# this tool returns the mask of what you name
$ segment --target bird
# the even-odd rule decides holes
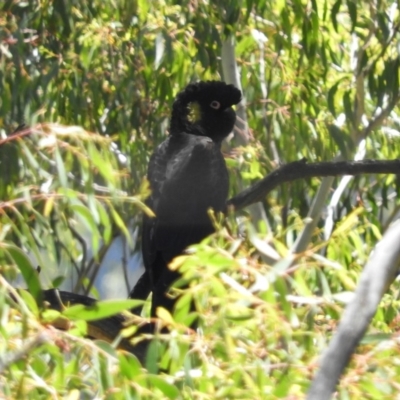
[[[232,107],[241,101],[241,91],[234,86],[221,81],[200,81],[189,85],[175,97],[171,113],[169,135],[156,149],[150,158],[147,174],[151,192],[146,204],[154,211],[155,217],[144,216],[142,230],[142,249],[145,271],[131,292],[129,297],[145,300],[152,291],[151,317],[156,316],[157,308],[162,307],[172,312],[175,300],[167,295],[171,286],[179,277],[179,273],[168,268],[168,264],[177,256],[183,253],[188,246],[198,243],[215,231],[208,213],[209,209],[224,213],[229,189],[229,178],[227,168],[221,150],[221,143],[233,130],[237,115]]]

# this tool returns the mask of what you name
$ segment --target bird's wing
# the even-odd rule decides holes
[[[152,190],[152,195],[148,204],[156,214],[155,218],[144,217],[142,243],[144,261],[147,270],[152,276],[153,285],[170,260],[180,254],[188,246],[198,242],[213,232],[213,227],[207,213],[208,206],[221,210],[227,196],[228,180],[224,162],[218,146],[209,138],[186,134],[171,136],[157,148],[149,164],[148,176]],[[215,187],[210,187],[214,182],[215,178],[222,175],[224,183],[215,182]],[[210,196],[217,196],[217,200]]]
[[[210,207],[223,212],[228,192],[229,179],[225,163],[218,144],[207,137],[182,133],[171,136],[157,148],[149,164],[148,177],[152,191],[148,204],[153,210],[156,216],[155,218],[144,217],[142,241],[143,258],[153,294],[152,315],[155,315],[156,307],[161,306],[171,310],[174,302],[165,294],[170,286],[179,276],[178,272],[169,270],[168,264],[173,258],[181,254],[186,247],[199,242],[213,232],[214,228],[207,212]]]
[[[147,175],[152,192],[146,203],[156,214],[156,217],[150,217],[145,214],[143,218],[142,231],[142,254],[146,271],[149,276],[150,284],[153,287],[153,274],[154,266],[157,262],[158,253],[156,243],[154,239],[157,220],[157,210],[161,195],[164,182],[166,177],[165,175],[169,155],[168,152],[168,147],[169,139],[160,144],[152,155],[149,162]]]

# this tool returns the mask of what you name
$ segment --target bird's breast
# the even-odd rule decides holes
[[[156,214],[160,219],[174,221],[179,224],[199,223],[209,219],[207,212],[208,208],[212,208],[216,211],[224,211],[225,205],[227,198],[229,186],[229,178],[224,159],[220,151],[212,142],[204,141],[200,146],[177,156],[170,162],[174,165],[167,166],[167,171],[170,167],[170,178],[164,182],[161,195]]]

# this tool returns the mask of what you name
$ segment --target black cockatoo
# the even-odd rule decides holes
[[[151,195],[147,202],[148,206],[155,212],[155,218],[144,216],[142,236],[142,250],[145,267],[145,272],[130,294],[131,298],[145,299],[151,290],[153,294],[151,313],[155,317],[156,309],[160,306],[172,311],[174,301],[166,295],[171,285],[180,275],[168,269],[168,263],[188,246],[199,242],[214,231],[208,212],[209,207],[218,212],[224,212],[229,189],[229,177],[223,156],[220,149],[222,140],[227,137],[234,127],[236,116],[232,106],[239,103],[241,99],[241,92],[233,86],[219,81],[208,81],[190,84],[177,95],[173,105],[170,123],[170,136],[157,147],[150,160],[148,168],[148,178],[151,189]]]

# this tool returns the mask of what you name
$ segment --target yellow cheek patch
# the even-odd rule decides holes
[[[193,102],[189,104],[189,106],[188,121],[192,123],[198,122],[201,118],[201,111],[200,106],[198,102]]]

